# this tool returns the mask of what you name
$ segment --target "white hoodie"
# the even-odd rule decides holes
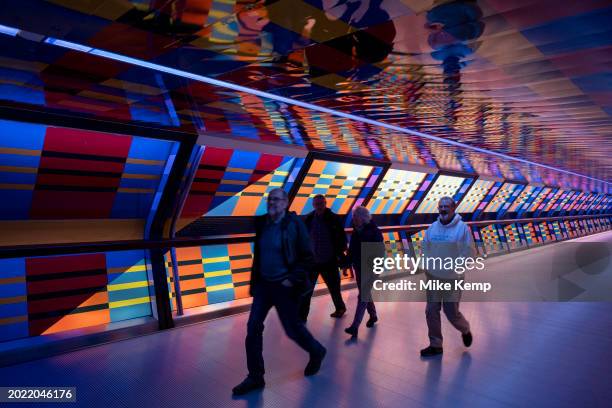
[[[474,241],[469,227],[462,220],[459,214],[456,214],[450,223],[445,225],[441,223],[439,219],[430,225],[426,231],[422,245],[424,257],[430,257],[451,258],[455,259],[460,258],[475,257],[475,252]],[[446,279],[453,279],[461,277],[452,269],[439,268],[439,263],[431,262],[427,272],[437,278]]]

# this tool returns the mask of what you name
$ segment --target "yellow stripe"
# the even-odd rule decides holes
[[[229,261],[229,256],[221,256],[223,257],[206,258],[202,259],[202,263],[205,264],[207,264],[219,262]]]
[[[231,270],[224,270],[220,271],[210,272],[204,273],[205,278],[209,278],[221,276],[231,275]]]
[[[151,298],[147,297],[140,297],[142,298],[129,299],[120,301],[110,302],[109,301],[109,306],[111,309],[116,308],[134,305],[141,304],[149,303]]]
[[[132,188],[120,188],[116,191],[124,193],[154,193],[154,190],[152,189]]]
[[[8,184],[0,183],[0,189],[13,190],[34,190],[34,185],[20,184]]]
[[[10,172],[19,173],[31,173],[36,174],[37,172],[37,168],[27,167],[7,166],[0,166],[0,171]]]
[[[149,282],[145,281],[137,281],[139,282],[134,282],[119,284],[112,284],[108,285],[108,291],[114,291],[130,289],[136,288],[147,287]]]
[[[159,176],[155,175],[141,174],[125,174],[121,177],[127,179],[147,179],[152,180],[159,179]]]
[[[0,148],[0,154],[12,154],[30,156],[40,156],[41,152],[41,150],[24,149],[16,148]]]
[[[108,272],[111,273],[119,273],[124,272],[122,273],[137,272],[146,271],[146,265],[134,265],[130,267],[124,267],[108,268]]]
[[[227,283],[229,284],[215,285],[217,286],[207,287],[206,290],[207,292],[211,292],[229,289],[233,289],[233,283]]]

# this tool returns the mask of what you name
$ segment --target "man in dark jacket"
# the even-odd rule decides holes
[[[264,362],[262,352],[264,322],[270,309],[274,306],[287,336],[310,354],[310,359],[304,371],[305,376],[315,375],[319,370],[327,350],[310,334],[298,316],[299,302],[302,294],[310,288],[308,277],[312,264],[313,256],[309,236],[305,225],[295,213],[287,211],[288,203],[287,193],[278,187],[270,192],[267,201],[268,214],[256,218],[256,233],[250,290],[253,298],[249,319],[247,325],[247,334],[245,342],[247,358],[248,374],[247,378],[233,389],[233,395],[241,395],[264,387]]]
[[[371,298],[371,288],[373,280],[373,272],[370,265],[367,270],[361,268],[369,263],[367,261],[362,264],[363,256],[384,256],[385,251],[382,233],[372,220],[369,211],[364,206],[358,206],[353,211],[353,223],[354,229],[350,241],[348,253],[349,259],[355,271],[355,275],[357,283],[358,293],[357,305],[353,322],[345,331],[353,337],[357,336],[359,327],[367,309],[369,316],[366,326],[371,329],[378,320],[378,317],[374,303]],[[362,243],[370,243],[368,249],[372,253],[366,254],[362,253]]]
[[[306,223],[313,246],[315,264],[309,277],[312,284],[312,289],[304,298],[300,311],[300,317],[306,322],[309,313],[311,298],[320,273],[329,290],[336,310],[330,316],[336,318],[342,317],[346,311],[346,307],[341,295],[340,286],[339,261],[343,258],[347,243],[345,232],[340,217],[328,208],[325,197],[320,194],[313,197],[313,211],[306,216]]]

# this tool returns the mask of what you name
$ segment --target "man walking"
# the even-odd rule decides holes
[[[422,246],[425,259],[429,258],[454,259],[461,257],[465,258],[474,256],[474,242],[469,228],[455,212],[456,205],[453,199],[449,197],[444,197],[439,200],[438,208],[440,216],[426,231]],[[426,348],[421,350],[421,356],[426,357],[438,355],[443,353],[440,311],[442,308],[450,323],[461,332],[464,345],[468,348],[472,343],[472,336],[469,323],[459,310],[459,302],[462,291],[453,289],[445,291],[427,290],[426,318],[430,345]],[[451,287],[454,287],[453,281],[464,276],[458,274],[452,269],[448,270],[441,267],[440,263],[430,262],[433,266],[427,270],[427,278],[451,283]]]
[[[336,310],[330,316],[336,318],[342,317],[347,310],[341,294],[340,285],[339,262],[342,258],[346,249],[347,241],[340,217],[328,208],[325,197],[320,194],[313,197],[313,211],[306,216],[306,224],[308,228],[313,246],[315,264],[310,275],[310,280],[312,284],[312,290],[304,298],[300,311],[301,320],[306,321],[309,313],[311,298],[320,273],[328,288]]]
[[[302,294],[310,288],[308,277],[313,259],[310,240],[305,225],[294,212],[287,212],[288,202],[287,193],[278,187],[270,192],[267,199],[267,214],[256,218],[256,234],[250,288],[253,299],[247,326],[247,334],[245,342],[247,358],[248,375],[245,380],[233,389],[233,395],[242,395],[265,386],[264,377],[264,362],[262,352],[264,322],[270,309],[275,307],[286,334],[311,356],[304,372],[305,376],[317,374],[327,350],[311,334],[298,317],[299,302]]]

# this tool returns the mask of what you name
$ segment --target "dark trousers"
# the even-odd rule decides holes
[[[262,351],[264,323],[268,313],[273,306],[276,308],[279,318],[287,336],[294,341],[303,349],[311,354],[318,353],[324,348],[310,333],[298,317],[298,309],[299,299],[295,289],[286,287],[279,282],[268,282],[262,281],[256,288],[254,295],[247,327],[247,334],[245,342],[249,376],[255,378],[262,378],[265,371]]]
[[[340,281],[340,275],[339,270],[335,262],[332,262],[320,264],[315,264],[313,269],[311,270],[309,278],[312,285],[312,290],[303,296],[299,314],[302,320],[306,321],[309,313],[311,301],[319,274],[322,276],[324,281],[327,286],[336,310],[347,310],[341,294]]]
[[[357,284],[358,291],[357,304],[354,319],[350,327],[358,328],[362,321],[366,310],[367,310],[370,317],[377,317],[377,314],[374,302],[371,300],[371,296],[367,297],[370,300],[368,301],[363,300],[362,295],[362,280],[361,271],[355,267],[355,276]],[[371,290],[371,287],[364,287],[363,290]]]
[[[440,311],[443,310],[449,322],[459,331],[463,334],[470,332],[470,324],[459,310],[459,302],[461,298],[461,290],[442,290],[438,291],[426,290],[427,299],[426,310],[426,318],[428,329],[428,334],[430,342],[430,346],[435,347],[442,347],[443,341]],[[448,282],[454,285],[454,280],[450,280],[438,279],[443,282]],[[430,276],[428,279],[432,279]]]

